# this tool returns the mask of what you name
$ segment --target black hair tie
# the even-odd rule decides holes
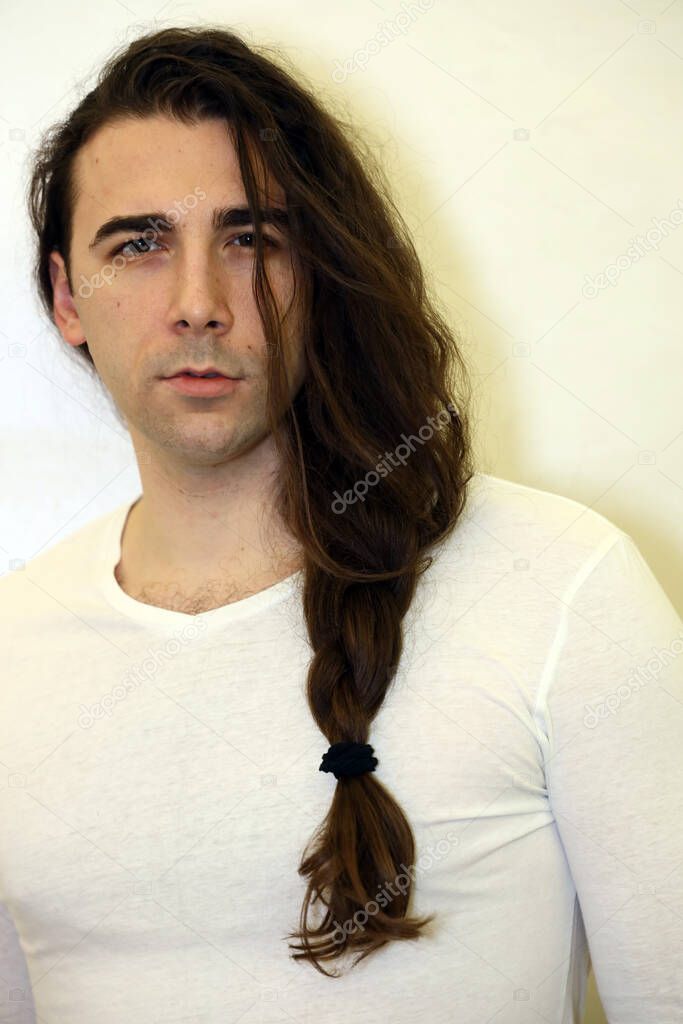
[[[357,776],[374,770],[378,763],[377,757],[372,756],[374,752],[372,745],[349,742],[339,742],[330,746],[328,752],[324,754],[319,770],[326,772],[332,772],[336,778]]]

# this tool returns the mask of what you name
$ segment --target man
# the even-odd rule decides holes
[[[202,197],[165,236],[146,242],[120,273],[126,284],[95,288],[88,299],[74,304],[60,253],[51,256],[56,322],[66,342],[77,347],[87,340],[101,378],[126,420],[139,463],[144,497],[134,506],[126,526],[117,578],[126,592],[158,606],[198,613],[261,590],[298,568],[296,545],[270,510],[277,454],[266,424],[265,343],[251,284],[248,221],[228,232],[212,227],[213,210],[248,209],[235,151],[227,139],[224,121],[210,120],[191,128],[161,116],[104,128],[78,155],[75,172],[81,186],[72,239],[75,274],[85,281],[98,274],[131,234],[131,227],[112,225],[103,210],[134,212],[144,228],[160,213],[144,214],[147,208],[156,210],[157,197],[191,197],[201,182]],[[283,226],[275,220],[267,229],[277,244],[268,254],[268,269],[282,308],[293,300],[293,264]],[[304,358],[299,333],[292,331],[286,354],[293,398],[304,377]],[[227,390],[177,376],[184,367],[202,371],[210,366],[238,382]],[[271,204],[277,211],[286,209],[281,188]],[[174,257],[167,256],[172,239]]]
[[[94,367],[131,434],[143,493],[94,520],[2,581],[4,686],[0,698],[0,746],[9,784],[1,793],[0,896],[14,927],[1,968],[8,1003],[49,1021],[338,1022],[356,1017],[372,1024],[580,1022],[590,954],[610,1024],[674,1023],[683,1015],[680,750],[683,624],[629,535],[578,502],[472,470],[465,412],[450,401],[448,362],[459,357],[447,326],[426,300],[416,256],[347,138],[301,85],[230,32],[205,28],[164,30],[131,43],[37,158],[31,193],[40,295],[65,342]]]

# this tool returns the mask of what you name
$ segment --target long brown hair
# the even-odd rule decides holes
[[[138,38],[105,64],[94,87],[67,118],[47,132],[36,153],[27,198],[37,242],[35,275],[41,302],[54,324],[48,259],[53,248],[63,254],[68,274],[74,197],[73,162],[78,151],[96,130],[116,119],[168,115],[190,124],[215,116],[225,120],[235,144],[255,230],[254,290],[268,347],[268,417],[282,467],[277,486],[278,512],[303,551],[303,606],[312,655],[307,678],[307,699],[315,722],[329,742],[367,743],[370,729],[396,671],[403,647],[402,623],[416,590],[418,578],[434,561],[428,550],[451,533],[464,507],[473,468],[467,410],[470,394],[467,372],[453,333],[426,289],[420,262],[407,228],[393,202],[382,170],[346,122],[327,111],[287,67],[221,27],[169,28]],[[416,939],[433,917],[409,917],[410,883],[381,907],[372,898],[415,860],[415,838],[398,802],[373,771],[335,781],[330,809],[304,850],[298,873],[308,881],[301,911],[293,958],[307,960],[329,978],[321,963],[357,951],[353,965],[390,940]],[[290,221],[289,239],[300,259],[307,378],[292,401],[288,394],[279,317],[263,265],[258,183],[252,157],[285,188]],[[85,341],[76,351],[92,371],[94,363]],[[367,919],[359,929],[344,926],[361,911]],[[326,909],[315,925],[308,917],[315,904]]]

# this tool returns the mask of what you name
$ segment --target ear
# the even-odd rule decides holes
[[[49,269],[53,292],[53,311],[56,324],[65,341],[72,346],[77,347],[86,341],[78,314],[76,310],[67,277],[65,264],[62,256],[58,250],[52,250],[49,259]]]

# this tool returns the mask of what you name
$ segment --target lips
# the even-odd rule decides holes
[[[238,378],[231,378],[221,375],[214,377],[208,377],[194,376],[188,373],[181,373],[161,381],[171,389],[184,395],[196,398],[215,398],[232,394],[243,381]]]
[[[167,380],[176,377],[186,375],[194,377],[205,377],[209,375],[213,376],[222,377],[228,379],[233,379],[228,377],[216,368],[212,367],[202,369],[187,367],[178,371]]]
[[[199,374],[188,372],[183,372],[174,376],[176,377],[172,379],[179,377],[194,379],[230,379],[223,375],[215,373]]]

